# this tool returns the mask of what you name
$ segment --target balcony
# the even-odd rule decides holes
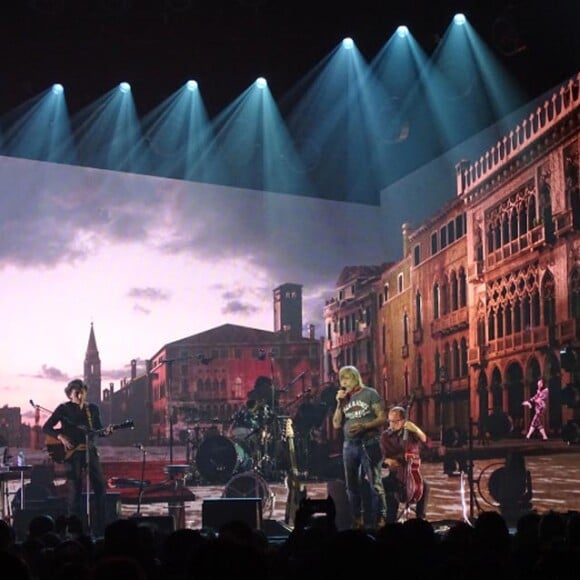
[[[539,326],[515,333],[493,340],[489,341],[488,348],[489,355],[500,356],[523,350],[547,348],[551,346],[550,339],[550,327],[544,326]]]
[[[486,267],[491,268],[498,265],[504,260],[519,253],[521,250],[531,250],[545,243],[545,230],[543,224],[539,224],[516,239],[504,244],[501,248],[494,250],[487,255],[486,260]]]
[[[486,363],[487,347],[485,346],[479,346],[468,349],[468,365],[473,366],[482,366]]]
[[[557,341],[561,344],[572,342],[580,340],[580,325],[576,319],[569,319],[558,324],[556,328],[556,337]]]
[[[480,260],[468,265],[468,282],[477,282],[483,280],[483,268],[484,266],[483,261]]]
[[[574,229],[573,222],[573,214],[571,208],[559,213],[554,216],[555,235],[559,237],[563,236]]]
[[[468,313],[468,307],[463,307],[448,314],[447,314],[431,323],[431,332],[432,336],[445,336],[464,329],[468,328],[469,324]]]

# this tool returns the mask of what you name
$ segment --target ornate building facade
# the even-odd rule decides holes
[[[451,431],[472,432],[519,437],[531,417],[523,402],[534,394],[538,377],[543,376],[549,385],[549,432],[555,436],[578,424],[580,323],[580,98],[579,94],[580,74],[565,84],[475,162],[459,161],[456,168],[457,189],[455,198],[415,230],[403,224],[403,259],[383,271],[368,287],[355,289],[348,301],[335,300],[325,308],[326,331],[325,354],[336,372],[338,348],[346,348],[337,323],[348,319],[354,303],[375,298],[376,318],[367,322],[375,331],[374,361],[363,361],[371,371],[369,382],[381,391],[389,404],[413,400],[415,417],[433,437],[443,438]],[[342,283],[337,285],[337,292],[345,291]]]
[[[473,416],[484,418],[489,411],[506,413],[513,424],[513,431],[518,435],[529,418],[529,410],[521,404],[535,392],[537,379],[542,375],[549,385],[549,431],[558,435],[568,420],[573,419],[563,405],[562,393],[566,385],[575,383],[575,367],[567,370],[562,366],[562,353],[578,347],[580,317],[577,282],[580,272],[579,156],[580,114],[579,75],[569,81],[474,163],[460,162],[457,166],[458,196],[464,201],[469,227],[468,243],[470,324],[469,329],[469,363],[473,389],[471,409]]]

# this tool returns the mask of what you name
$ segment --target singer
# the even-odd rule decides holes
[[[344,366],[339,371],[339,381],[340,387],[336,395],[337,406],[332,418],[333,428],[343,430],[343,457],[346,491],[351,511],[353,529],[364,529],[366,519],[371,528],[382,528],[386,522],[386,499],[381,477],[382,457],[380,446],[380,434],[387,420],[384,401],[375,389],[364,385],[358,369],[353,366]],[[370,514],[363,515],[362,487],[365,483],[370,487]]]
[[[98,432],[99,436],[109,436],[113,426],[103,427],[98,405],[86,402],[88,387],[80,378],[69,382],[64,390],[69,401],[58,406],[44,424],[42,429],[44,433],[58,441],[64,448],[64,466],[68,487],[67,504],[68,516],[78,516],[82,521],[86,518],[91,533],[97,538],[104,534],[104,524],[106,489],[106,484],[97,448],[94,443],[95,433]],[[94,510],[84,509],[82,500],[83,480],[82,474],[86,469],[94,497]]]

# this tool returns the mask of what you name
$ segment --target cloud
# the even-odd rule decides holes
[[[262,309],[250,303],[245,303],[239,300],[232,300],[226,303],[226,305],[220,310],[224,314],[228,314],[240,316],[241,315],[246,317],[258,312]]]
[[[124,244],[136,244],[144,251],[180,255],[217,265],[222,262],[240,259],[264,273],[272,280],[290,281],[309,286],[331,283],[330,290],[343,267],[351,263],[381,263],[384,253],[382,241],[380,213],[377,208],[364,205],[163,179],[149,176],[120,173],[12,159],[0,158],[3,180],[0,191],[0,265],[12,264],[22,267],[54,267],[86,259],[104,246],[120,244],[120,257]],[[134,288],[132,298],[162,300],[169,297],[159,288]]]
[[[151,314],[151,309],[146,308],[138,304],[134,304],[133,309],[133,311],[138,313],[141,314],[147,315]]]
[[[52,381],[63,382],[68,382],[70,376],[59,369],[43,364],[40,373],[36,374],[34,378],[38,378],[47,379]]]
[[[146,287],[144,288],[131,288],[128,293],[131,298],[135,298],[152,301],[165,301],[169,299],[169,293],[162,290],[158,288]]]

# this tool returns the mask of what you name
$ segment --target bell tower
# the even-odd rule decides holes
[[[95,337],[93,323],[91,323],[89,338],[84,363],[84,380],[88,387],[88,401],[97,404],[101,402],[101,363]]]
[[[290,283],[285,283],[274,289],[273,293],[274,303],[274,332],[287,332],[289,337],[293,340],[299,340],[302,335],[302,285]]]

